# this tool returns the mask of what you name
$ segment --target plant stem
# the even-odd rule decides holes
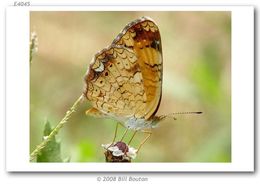
[[[83,93],[74,103],[70,109],[66,112],[66,114],[63,118],[56,126],[49,135],[45,138],[44,139],[33,151],[30,155],[30,161],[34,160],[35,158],[47,144],[59,131],[61,129],[71,116],[73,112],[75,112],[78,105],[84,97]]]

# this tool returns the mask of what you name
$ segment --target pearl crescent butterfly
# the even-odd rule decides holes
[[[124,125],[127,128],[135,130],[141,130],[155,126],[164,116],[155,116],[160,104],[162,93],[162,86],[163,62],[161,38],[158,26],[151,18],[146,17],[142,17],[129,23],[118,35],[113,41],[112,44],[95,54],[91,62],[84,78],[85,82],[84,95],[87,100],[94,106],[85,113],[99,117],[105,117],[112,118]]]
[[[113,118],[121,123],[126,127],[132,129],[137,130],[151,127],[153,122],[157,119],[155,115],[160,105],[162,89],[162,49],[160,33],[158,27],[152,19],[147,17],[141,17],[127,25],[114,40],[111,45],[103,49],[94,56],[85,76],[85,85],[84,94],[87,100],[91,103],[93,107],[87,111],[87,114],[91,114],[96,116]]]

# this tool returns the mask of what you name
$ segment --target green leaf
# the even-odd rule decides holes
[[[61,157],[60,143],[57,142],[55,137],[53,137],[42,150],[40,154],[37,157],[37,162],[63,162],[62,158]],[[46,121],[43,134],[43,139],[51,133],[52,129],[49,121]]]

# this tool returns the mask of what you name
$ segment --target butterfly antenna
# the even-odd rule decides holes
[[[172,113],[168,115],[173,115],[186,114],[202,114],[204,112],[175,112],[177,113]]]
[[[193,114],[201,114],[204,112],[199,112],[201,111],[197,112],[177,112],[165,115],[159,116],[160,121],[161,120],[164,119],[168,117],[171,117],[175,119],[173,120],[177,120],[178,119],[174,116],[176,115],[180,115]]]

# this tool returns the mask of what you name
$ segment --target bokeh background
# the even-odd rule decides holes
[[[134,162],[231,162],[231,12],[225,12],[120,12],[36,12],[32,11],[30,15],[30,30],[37,33],[39,42],[38,51],[34,56],[30,70],[30,147],[31,151],[41,142],[45,120],[48,120],[54,127],[70,107],[82,93],[84,84],[83,77],[94,54],[98,51],[109,45],[126,24],[142,16],[148,16],[155,20],[159,27],[162,39],[163,57],[163,84],[162,101],[157,115],[185,111],[202,111],[203,115],[179,115],[176,120],[170,118],[160,123],[159,127],[154,129],[151,137],[142,148]],[[70,157],[70,162],[104,162],[104,151],[101,145],[111,142],[114,134],[116,122],[109,119],[99,119],[84,115],[86,110],[92,106],[86,101],[78,107],[77,111],[61,130],[57,137],[61,144],[62,157]],[[134,139],[131,145],[137,148],[139,144],[146,135],[140,132]],[[118,138],[122,136],[124,128],[119,127]],[[129,133],[128,138],[133,134]]]

